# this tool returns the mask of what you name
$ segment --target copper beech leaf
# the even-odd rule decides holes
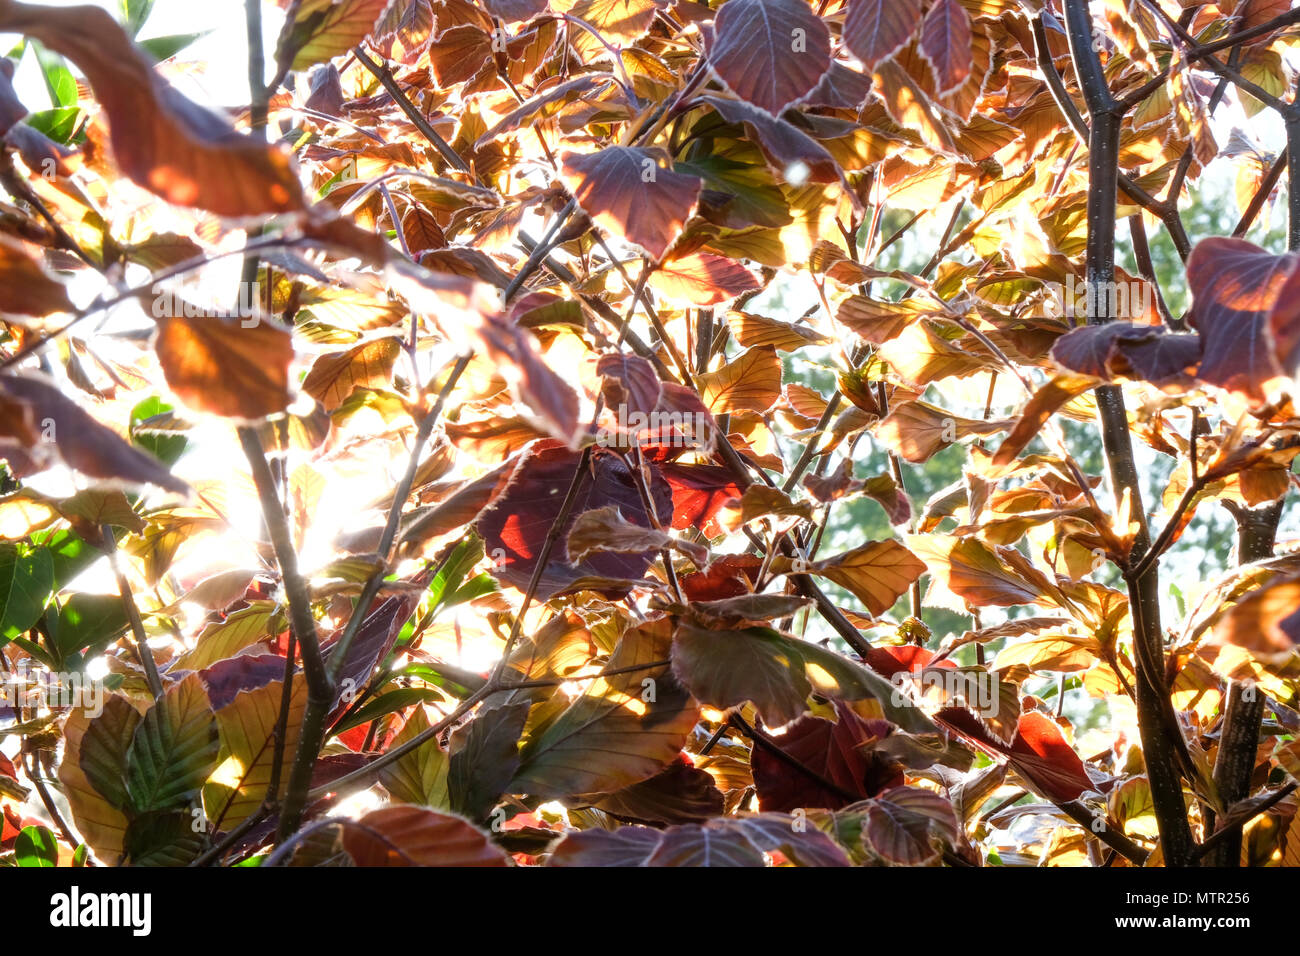
[[[386,337],[343,351],[319,356],[302,384],[303,391],[320,401],[327,411],[333,411],[346,400],[355,388],[383,389],[391,385],[393,368],[402,347],[396,338]]]
[[[863,838],[866,845],[877,855],[894,865],[919,866],[934,860],[943,848],[952,846],[958,838],[958,823],[951,804],[947,799],[933,791],[917,787],[899,786],[880,794],[867,808]]]
[[[1218,620],[1214,632],[1214,641],[1242,647],[1261,660],[1274,664],[1282,664],[1292,657],[1300,644],[1300,578],[1290,577],[1270,583],[1246,596]]]
[[[227,217],[280,213],[305,208],[303,193],[286,151],[235,131],[225,119],[184,97],[157,74],[151,58],[135,46],[107,11],[89,6],[53,7],[8,1],[0,5],[0,30],[28,35],[72,61],[81,69],[109,118],[114,154],[120,168],[134,181],[174,204],[202,208]]]
[[[940,94],[946,94],[960,87],[971,74],[973,56],[971,23],[966,11],[958,0],[936,0],[926,15],[922,27],[920,48],[922,54],[932,67]]]
[[[446,785],[451,808],[473,820],[485,820],[512,780],[520,761],[518,743],[531,707],[526,699],[480,712],[474,720],[456,730],[451,736]]]
[[[714,96],[704,96],[700,99],[716,109],[727,123],[744,124],[770,164],[787,180],[832,183],[840,181],[844,172],[826,147],[791,122],[772,116],[765,111],[742,101]]]
[[[987,435],[1008,429],[1012,423],[1005,421],[982,421],[959,416],[926,402],[912,401],[896,405],[885,418],[876,425],[876,434],[886,446],[909,462],[922,463],[947,446],[969,435]]]
[[[1023,449],[1038,435],[1049,418],[1065,404],[1094,387],[1095,381],[1089,377],[1064,374],[1056,376],[1037,390],[1026,405],[1020,417],[993,457],[993,465],[1000,466],[1010,464]]]
[[[747,350],[719,369],[699,376],[698,381],[701,396],[712,413],[719,414],[746,411],[765,412],[775,404],[781,395],[782,363],[772,347],[761,347]]]
[[[1012,548],[993,546],[973,537],[959,537],[932,533],[906,536],[909,547],[923,559],[934,578],[931,598],[935,587],[941,587],[967,604],[975,606],[1009,606],[1033,604],[1053,604],[1052,596],[1058,593],[1054,585],[1019,553]],[[955,609],[966,609],[959,603]]]
[[[222,821],[224,830],[237,826],[258,809],[266,798],[271,779],[276,751],[276,737],[284,695],[282,658],[274,658],[280,665],[280,676],[259,686],[243,689],[215,712],[220,744],[219,760],[228,772],[218,773],[203,787],[203,802],[209,819]],[[307,688],[304,675],[300,671],[293,674],[284,737],[285,766],[290,766],[297,751],[307,699]],[[278,797],[282,797],[288,785],[288,778],[281,773]],[[216,675],[204,671],[204,679],[214,679]]]
[[[0,235],[0,313],[21,316],[42,317],[55,313],[73,311],[75,307],[63,283],[48,273],[40,261],[28,253],[23,244],[8,236]]]
[[[582,459],[582,454],[543,440],[524,452],[506,488],[476,522],[488,553],[500,558],[494,572],[505,582],[521,590],[526,588]],[[580,476],[576,499],[540,579],[538,596],[550,597],[582,578],[635,579],[644,574],[653,557],[653,551],[627,554],[606,552],[571,561],[563,544],[580,514],[606,506],[617,507],[625,520],[649,528],[653,525],[628,465],[617,455],[599,447],[593,453],[588,470]],[[672,514],[672,492],[652,463],[647,463],[647,479],[660,525],[669,524]]]
[[[796,826],[797,816],[780,813],[763,813],[711,820],[704,824],[687,824],[660,830],[631,825],[611,830],[570,831],[551,855],[547,865],[562,867],[761,867],[769,864],[764,854],[778,852],[797,866],[843,867],[851,864],[845,850],[814,826]]]
[[[1200,333],[1203,343],[1203,355],[1197,375],[1204,382],[1235,392],[1254,403],[1262,403],[1284,373],[1274,350],[1270,328],[1270,318],[1297,260],[1296,254],[1275,255],[1239,239],[1215,237],[1198,242],[1187,262],[1187,279],[1194,301],[1189,323]]]
[[[660,166],[661,155],[649,150],[622,146],[609,146],[597,152],[586,154],[568,154],[563,159],[561,177],[581,208],[598,224],[643,249],[656,260],[662,257],[694,210],[702,187],[702,181],[696,177],[673,172]]]
[[[850,0],[843,30],[844,44],[865,66],[868,72],[873,71],[879,62],[893,55],[909,41],[922,22],[921,0]]]
[[[814,773],[803,773],[762,745],[755,745],[750,757],[761,811],[787,812],[813,807],[836,810],[903,783],[903,766],[892,757],[874,749],[874,744],[890,735],[896,729],[889,721],[863,718],[843,703],[836,701],[834,721],[820,717],[804,716],[781,733],[770,738],[773,745]]]
[[[1055,342],[1050,353],[1058,365],[1075,372],[1105,380],[1122,377],[1147,381],[1159,387],[1172,386],[1184,388],[1192,384],[1202,354],[1203,342],[1198,334],[1170,332],[1163,327],[1124,322],[1111,322],[1103,325],[1083,326],[1071,330]]]
[[[236,318],[163,316],[157,318],[159,331],[154,347],[171,390],[192,409],[242,420],[253,420],[284,411],[292,401],[289,385],[289,367],[294,357],[291,333],[265,321],[249,327]]]
[[[547,9],[548,4],[547,0],[485,0],[484,5],[492,15],[498,17],[504,22],[511,23],[528,20],[538,15]]]
[[[681,824],[721,816],[724,811],[724,797],[709,773],[696,767],[683,755],[654,777],[608,795],[596,803],[597,807],[619,820],[662,825]]]
[[[391,0],[298,0],[291,8],[278,41],[276,56],[279,63],[288,65],[294,70],[302,70],[348,52],[374,30],[390,5]]]
[[[126,753],[140,720],[140,714],[127,699],[118,695],[107,695],[102,713],[92,717],[90,708],[73,707],[64,725],[64,754],[59,766],[58,779],[79,833],[100,860],[115,866],[123,855],[128,821],[124,810]]]
[[[706,307],[725,302],[742,294],[760,289],[762,284],[748,269],[733,260],[709,253],[698,252],[664,263],[649,276],[648,284],[661,297],[671,302]]]
[[[101,424],[76,403],[65,396],[47,379],[31,375],[0,375],[0,397],[15,408],[29,410],[32,422],[39,423],[39,435],[44,439],[26,450],[36,461],[44,463],[47,458],[60,459],[71,468],[91,477],[130,484],[151,484],[182,494],[188,493],[189,486],[171,474],[163,463],[119,437],[114,431]],[[0,421],[0,435],[6,434],[19,422],[8,418]]]
[[[719,9],[715,22],[715,37],[708,51],[709,63],[728,88],[744,100],[775,115],[805,96],[817,85],[830,66],[830,34],[826,25],[805,0],[729,0]]]
[[[898,696],[888,680],[835,652],[769,628],[757,627],[733,630],[709,630],[683,623],[676,630],[672,653],[674,673],[700,702],[722,709],[752,701],[769,725],[777,726],[791,722],[807,710],[807,699],[811,693],[848,701],[874,699],[891,722],[908,731],[919,733],[934,732],[933,724],[920,711]]]
[[[507,791],[549,798],[615,791],[656,775],[678,756],[698,718],[698,706],[667,664],[673,641],[668,620],[661,620],[625,631],[604,670],[625,672],[595,679],[581,696],[551,718],[531,727],[520,750],[520,767]]]
[[[895,540],[869,542],[834,557],[813,562],[808,570],[829,579],[847,590],[864,603],[871,614],[882,614],[889,610],[894,604],[926,570],[926,564],[907,548]]]
[[[475,867],[509,865],[509,860],[487,835],[461,817],[416,806],[397,804],[371,811],[343,829],[343,847],[357,865],[394,867],[415,866]]]

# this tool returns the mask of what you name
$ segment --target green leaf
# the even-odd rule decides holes
[[[330,732],[336,735],[417,703],[433,703],[443,699],[442,695],[430,688],[399,688],[377,696],[366,704],[349,717],[340,721]]]
[[[136,36],[150,15],[154,6],[155,0],[121,0],[121,18],[123,25],[131,36]]]
[[[129,626],[122,600],[118,595],[75,593],[58,610],[56,648],[63,657],[93,649],[99,649],[120,635]]]
[[[93,790],[117,810],[125,809],[129,803],[126,789],[127,755],[141,718],[140,714],[123,696],[106,697],[102,713],[90,722],[81,740],[79,755],[79,766]]]
[[[451,753],[448,786],[452,810],[478,822],[486,819],[511,781],[519,764],[518,742],[527,720],[531,705],[525,700],[486,711],[453,733],[450,744]]]
[[[139,45],[151,56],[156,60],[161,62],[171,58],[200,39],[209,35],[213,31],[204,31],[198,33],[165,35],[138,41]]]
[[[66,144],[70,143],[75,132],[82,112],[78,106],[71,106],[33,112],[26,118],[25,123],[56,142]]]
[[[132,820],[126,831],[125,848],[129,864],[135,866],[172,867],[188,865],[203,850],[203,833],[194,829],[194,815],[187,809],[150,812]]]
[[[129,432],[132,442],[169,466],[174,464],[188,447],[189,441],[185,435],[169,432],[155,431],[143,426],[151,419],[161,416],[167,416],[174,411],[174,407],[157,396],[152,396],[138,403],[131,411]]]
[[[102,556],[102,552],[90,546],[81,538],[69,529],[64,528],[52,531],[42,531],[32,536],[33,543],[43,546],[50,554],[53,562],[53,592],[59,592],[68,587],[76,577]]]
[[[0,646],[33,627],[40,618],[53,591],[54,579],[54,565],[49,551],[42,547],[30,549],[7,542],[0,542]]]
[[[416,749],[381,771],[379,780],[396,801],[426,806],[436,809],[449,809],[448,784],[449,758],[435,737],[427,740]],[[398,748],[431,727],[424,705],[418,705],[390,746]]]
[[[667,666],[647,667],[593,680],[584,694],[555,715],[544,714],[531,729],[521,751],[521,766],[507,791],[549,798],[591,793],[607,793],[652,777],[678,755],[697,719],[698,707]],[[605,670],[621,670],[666,659],[671,651],[671,636],[666,619],[626,631],[608,662]],[[551,699],[562,704],[562,695]]]
[[[49,51],[40,44],[33,40],[31,44],[31,48],[42,71],[51,102],[53,107],[76,107],[79,100],[76,80],[63,57]]]
[[[126,789],[132,806],[137,812],[176,808],[190,804],[215,767],[218,753],[218,729],[203,684],[197,674],[192,674],[171,688],[146,714],[136,730],[127,755]]]
[[[450,554],[430,583],[428,590],[431,610],[451,606],[451,598],[455,596],[466,575],[484,556],[484,549],[481,539],[475,534],[471,534],[455,545]]]
[[[15,841],[15,849],[16,859],[19,867],[53,868],[57,865],[58,853],[57,840],[50,830],[42,826],[28,826],[21,831]]]

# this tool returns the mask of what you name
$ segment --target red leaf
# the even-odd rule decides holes
[[[549,532],[555,523],[582,456],[553,442],[541,441],[525,453],[508,487],[477,520],[478,532],[483,536],[488,555],[501,559],[496,572],[506,582],[523,591],[527,587]],[[543,573],[537,592],[539,598],[550,598],[580,578],[591,576],[626,580],[639,578],[648,568],[654,554],[601,553],[589,555],[576,564],[570,564],[564,543],[577,517],[587,511],[607,506],[617,506],[625,519],[643,527],[652,526],[630,469],[617,454],[598,448],[593,453],[589,468],[582,476],[576,498]],[[655,464],[647,461],[645,476],[655,503],[659,523],[668,525],[672,514],[672,491]]]
[[[890,757],[871,750],[872,742],[888,736],[895,726],[886,720],[865,720],[845,704],[836,702],[837,722],[810,716],[801,717],[782,734],[771,739],[780,749],[853,798],[828,788],[756,744],[752,750],[751,763],[761,811],[793,811],[800,808],[840,809],[857,799],[866,798],[904,782],[902,767]]]
[[[707,537],[714,538],[726,532],[715,520],[716,515],[726,502],[741,495],[744,491],[735,480],[730,469],[711,465],[664,462],[659,469],[672,490],[673,512],[672,527],[678,531],[692,526],[700,529]]]

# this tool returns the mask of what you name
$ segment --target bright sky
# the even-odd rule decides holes
[[[204,37],[183,51],[176,59],[177,64],[204,62],[229,64],[226,68],[205,71],[201,76],[176,71],[170,77],[189,97],[215,105],[234,106],[247,103],[245,18],[243,0],[158,0],[139,35],[141,39],[180,34],[206,33]],[[43,83],[32,58],[24,57],[18,80],[20,93],[29,109],[47,108]],[[273,5],[263,3],[265,47],[270,59],[283,18],[282,12]],[[121,0],[93,0],[90,4],[120,15]],[[86,0],[38,0],[43,6],[86,6]],[[3,48],[11,49],[14,43],[6,43]]]

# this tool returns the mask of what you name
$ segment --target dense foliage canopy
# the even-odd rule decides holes
[[[16,41],[0,80],[0,572],[0,863],[122,865],[1299,865],[1300,557],[1275,541],[1300,441],[1294,386],[1300,363],[1300,192],[1279,182],[1300,152],[1294,69],[1300,13],[1284,0],[303,0],[247,1],[249,47],[201,67],[180,55],[192,38],[148,35],[154,0],[125,0],[120,13],[0,0],[0,29]],[[1210,166],[1235,169],[1242,222],[1233,236],[1189,235],[1179,208]],[[1191,521],[1226,508],[1240,529],[1234,554],[1213,554],[1196,581],[1160,573]],[[178,91],[249,75],[252,103],[223,116]],[[1241,113],[1285,129],[1289,149],[1271,157],[1217,119]],[[1280,195],[1291,197],[1289,250],[1248,241]],[[1152,266],[1151,244],[1170,242],[1181,263],[1170,290]],[[915,493],[936,455],[961,474],[927,498]],[[871,521],[828,535],[832,514],[865,503]],[[52,108],[33,103],[14,66],[44,77]],[[1104,747],[1081,747],[1076,720],[1095,715]],[[284,26],[264,51],[263,16]],[[891,259],[908,242],[929,261]]]

